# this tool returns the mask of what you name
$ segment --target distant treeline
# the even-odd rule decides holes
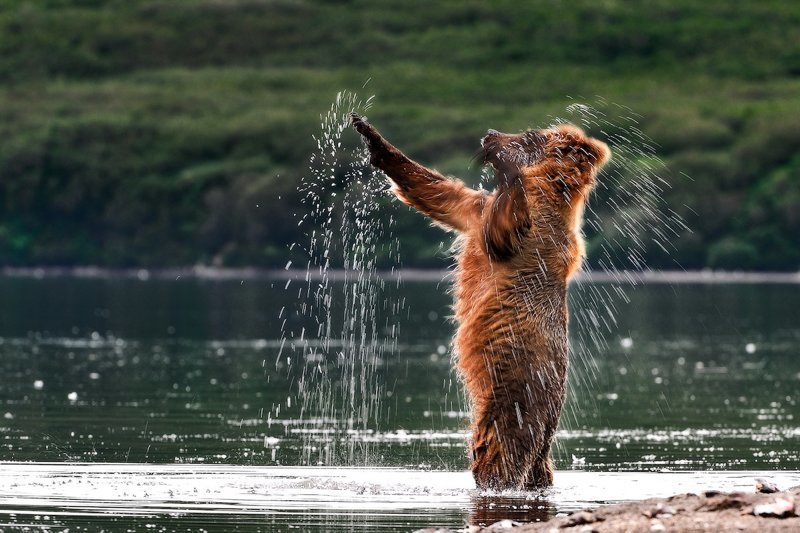
[[[469,164],[479,139],[488,127],[509,131],[546,125],[575,100],[616,102],[639,113],[638,126],[657,143],[657,154],[668,163],[666,200],[693,230],[673,239],[670,255],[654,245],[645,255],[651,268],[800,269],[800,84],[800,3],[793,0],[748,2],[677,0],[655,0],[644,3],[587,0],[524,2],[309,1],[299,0],[4,0],[0,10],[0,265],[170,266],[200,264],[283,266],[290,256],[289,245],[306,240],[297,221],[307,209],[295,188],[306,171],[320,119],[339,90],[352,89],[377,98],[369,117],[399,146],[421,162],[476,183],[480,172]],[[446,260],[440,243],[448,238],[408,208],[393,208],[404,266],[441,266]],[[590,260],[596,262],[601,237],[590,227]],[[601,216],[610,209],[599,195],[594,205]]]

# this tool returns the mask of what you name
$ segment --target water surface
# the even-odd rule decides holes
[[[431,524],[458,526],[475,519],[542,519],[559,512],[607,501],[712,488],[751,487],[754,475],[779,471],[785,484],[800,484],[800,435],[796,394],[800,380],[800,328],[793,304],[800,300],[800,284],[655,284],[626,289],[630,304],[617,303],[616,323],[595,328],[584,316],[572,317],[573,345],[584,347],[572,370],[570,395],[555,448],[557,487],[545,494],[496,497],[477,494],[465,469],[464,442],[468,420],[447,347],[452,333],[446,283],[387,284],[382,299],[405,299],[402,314],[380,309],[378,321],[389,344],[375,370],[383,385],[378,409],[363,429],[354,429],[346,420],[317,418],[313,410],[302,412],[296,393],[298,370],[325,361],[279,358],[283,331],[299,331],[308,319],[292,312],[297,293],[284,290],[285,282],[253,279],[221,281],[136,279],[0,278],[0,462],[0,522],[6,524],[115,524],[143,530],[148,523],[165,530],[177,530],[191,523],[211,529],[273,529],[297,522],[305,529],[347,529],[360,522],[401,530]],[[574,310],[597,288],[573,286]],[[344,442],[333,455],[305,451]],[[331,380],[340,379],[331,360]]]
[[[219,465],[156,465],[105,463],[0,463],[0,484],[3,488],[0,515],[5,523],[55,529],[73,527],[144,530],[291,530],[351,531],[355,530],[406,531],[437,524],[460,528],[466,523],[490,524],[503,519],[537,521],[598,504],[697,491],[699,486],[728,491],[753,489],[753,478],[764,474],[750,471],[718,472],[621,473],[617,472],[560,472],[557,486],[541,493],[509,493],[486,495],[473,489],[469,473],[405,469],[336,467],[274,467]],[[773,473],[770,477],[783,487],[800,482],[797,474]]]

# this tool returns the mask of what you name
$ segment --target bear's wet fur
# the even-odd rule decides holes
[[[480,159],[494,168],[496,187],[492,192],[471,189],[459,180],[448,178],[417,163],[386,141],[365,118],[352,114],[352,124],[363,137],[370,152],[370,162],[391,178],[395,194],[404,202],[425,214],[438,224],[457,232],[455,287],[455,316],[458,326],[454,344],[457,366],[471,404],[472,422],[470,446],[471,469],[479,489],[533,489],[552,485],[553,475],[550,450],[564,400],[568,358],[567,323],[567,282],[580,267],[584,252],[581,230],[583,208],[601,167],[611,158],[605,143],[586,136],[580,128],[566,124],[509,135],[491,129],[481,141]]]

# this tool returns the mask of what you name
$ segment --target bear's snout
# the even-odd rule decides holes
[[[481,146],[484,146],[486,142],[499,135],[501,133],[500,132],[494,129],[488,129],[486,134],[483,138],[482,137],[480,142]]]

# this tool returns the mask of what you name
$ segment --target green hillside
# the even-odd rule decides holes
[[[295,215],[304,212],[295,188],[307,165],[321,117],[341,89],[377,95],[369,117],[392,141],[419,160],[442,171],[475,180],[479,171],[469,166],[479,138],[488,127],[509,131],[544,125],[576,99],[602,99],[630,107],[640,115],[639,127],[658,144],[658,154],[670,165],[668,202],[693,228],[674,242],[678,250],[668,258],[654,250],[647,260],[652,267],[717,268],[795,270],[800,266],[800,3],[792,0],[737,2],[711,0],[482,2],[186,0],[5,0],[0,9],[0,265],[46,265],[167,266],[214,262],[227,265],[284,266],[290,243],[301,239]],[[448,237],[403,207],[396,227],[405,266],[438,266],[444,263],[439,243]]]

